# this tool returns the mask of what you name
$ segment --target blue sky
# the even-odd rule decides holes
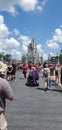
[[[25,53],[27,53],[27,48],[32,39],[33,36],[35,40],[36,45],[37,43],[37,48],[39,55],[42,55],[44,59],[47,59],[48,55],[54,56],[60,53],[60,51],[62,48],[62,0],[0,0],[0,52],[8,53],[12,55],[12,58],[21,59],[22,55]]]

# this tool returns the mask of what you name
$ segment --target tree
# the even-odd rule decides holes
[[[11,54],[7,54],[3,56],[3,59],[6,61],[10,62],[11,60]]]
[[[3,55],[0,53],[0,59],[1,59]]]
[[[59,55],[59,60],[62,65],[62,54]]]

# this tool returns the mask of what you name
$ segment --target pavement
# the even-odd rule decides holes
[[[40,73],[39,84],[39,86],[34,87],[30,87],[25,85],[26,81],[27,80],[23,78],[23,74],[21,72],[17,72],[16,75],[16,81],[9,82],[14,92],[14,100],[12,102],[7,100],[6,113],[6,118],[8,122],[8,130],[62,130],[62,88],[56,84],[54,82],[53,85],[50,87],[49,87],[48,91],[45,92],[44,89],[44,82]]]
[[[56,83],[58,86],[62,87],[61,82],[60,84],[60,79],[58,84]],[[55,76],[53,76],[55,75],[51,76],[51,77],[55,82]]]

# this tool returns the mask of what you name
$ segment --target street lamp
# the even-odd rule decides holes
[[[59,54],[57,52],[57,58],[58,56],[57,62],[59,65]]]

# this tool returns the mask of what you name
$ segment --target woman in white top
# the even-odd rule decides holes
[[[48,64],[45,64],[45,66],[43,70],[44,82],[45,87],[45,91],[49,90],[48,89],[48,82],[50,75],[50,67],[49,69]]]

